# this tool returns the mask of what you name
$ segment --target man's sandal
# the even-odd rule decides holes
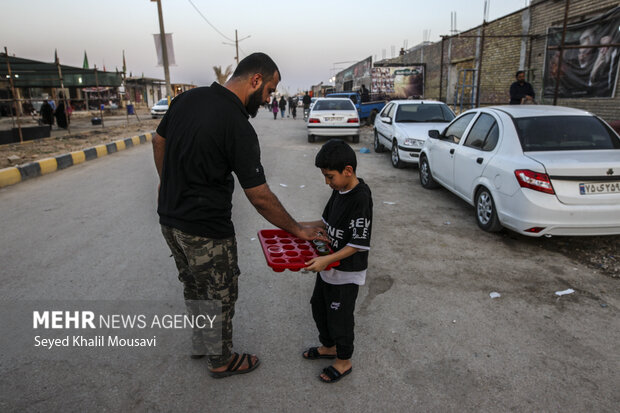
[[[324,374],[330,379],[328,380],[324,379],[320,374],[319,376],[320,380],[326,383],[334,383],[338,381],[343,377],[347,375],[352,372],[352,367],[345,371],[346,372],[341,373],[335,368],[332,366],[330,366],[324,369],[323,370],[323,374]]]
[[[210,371],[210,375],[214,378],[222,378],[234,375],[248,373],[256,369],[260,364],[260,360],[257,358],[255,363],[252,362],[252,355],[245,353],[240,357],[238,353],[234,353],[234,355],[226,370],[220,372]],[[239,370],[239,369],[247,358],[247,369]]]
[[[318,347],[310,347],[306,352],[302,353],[302,356],[306,359],[312,360],[321,359],[335,359],[337,355],[321,354],[318,351]]]

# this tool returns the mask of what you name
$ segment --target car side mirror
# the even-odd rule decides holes
[[[429,130],[428,132],[428,136],[431,138],[435,139],[439,139],[440,135],[439,131],[437,130]]]
[[[382,116],[381,121],[388,124],[392,124],[392,119],[388,117],[383,117]]]

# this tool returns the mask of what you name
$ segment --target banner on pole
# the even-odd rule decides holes
[[[173,45],[172,40],[172,33],[166,33],[165,35],[167,52],[168,58],[168,62],[169,66],[175,65],[175,61]],[[163,66],[163,56],[162,49],[161,38],[160,34],[153,34],[154,38],[157,55],[158,62],[157,66]]]

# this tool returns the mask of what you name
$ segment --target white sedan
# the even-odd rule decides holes
[[[352,143],[359,143],[360,123],[357,111],[350,99],[346,98],[317,98],[313,106],[311,107],[307,122],[308,138],[308,142],[315,142],[316,136],[326,136],[333,137],[352,136]]]
[[[423,187],[429,189],[442,185],[475,207],[475,216],[479,227],[486,231],[493,232],[505,227],[524,235],[535,236],[563,235],[567,236],[620,234],[620,137],[601,119],[585,111],[558,106],[514,105],[472,109],[460,115],[441,133],[437,130],[430,131],[420,156],[420,182]]]
[[[155,105],[151,107],[151,115],[153,119],[157,118],[158,117],[163,117],[167,111],[169,106],[168,104],[168,100],[169,99],[166,98],[159,100]]]
[[[417,164],[422,146],[427,139],[429,130],[438,129],[443,129],[447,123],[454,119],[455,115],[449,107],[443,102],[427,100],[394,100],[387,104],[375,119],[374,126],[374,152],[383,152],[386,148],[390,148],[392,165],[396,168],[400,168],[408,164]]]

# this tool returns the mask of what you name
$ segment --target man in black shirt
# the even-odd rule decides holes
[[[535,93],[531,84],[525,81],[525,72],[520,70],[516,72],[516,81],[511,85],[510,90],[510,104],[515,104],[534,103]]]
[[[211,86],[192,89],[176,97],[161,122],[153,139],[154,160],[160,179],[158,210],[163,235],[173,255],[184,290],[184,300],[219,300],[222,304],[222,354],[208,357],[212,377],[222,377],[251,371],[259,365],[259,359],[253,355],[232,353],[232,321],[237,294],[237,281],[239,273],[235,236],[231,215],[234,182],[232,171],[236,175],[247,197],[260,214],[273,224],[304,240],[316,239],[319,228],[303,227],[291,217],[267,185],[260,159],[260,148],[257,135],[247,118],[255,116],[261,104],[267,102],[280,80],[280,72],[271,58],[264,53],[253,53],[242,60],[229,80],[222,86],[214,82]],[[192,358],[205,356],[203,331],[194,331]]]

